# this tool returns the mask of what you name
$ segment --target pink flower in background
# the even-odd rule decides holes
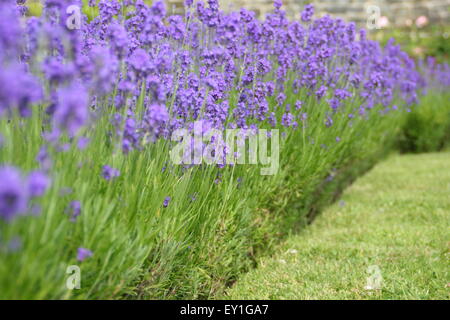
[[[389,21],[388,17],[384,16],[381,16],[378,21],[378,24],[379,28],[385,28],[389,25]]]
[[[416,26],[419,28],[425,27],[428,23],[429,22],[427,17],[425,16],[419,16],[416,20]]]

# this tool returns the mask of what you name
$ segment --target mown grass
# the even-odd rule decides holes
[[[316,219],[313,224],[298,235],[290,238],[278,249],[278,253],[271,258],[261,259],[258,268],[244,275],[227,293],[225,299],[448,299],[450,279],[448,272],[449,268],[450,180],[450,152],[430,154],[395,156],[377,166],[368,174],[361,178],[344,193],[341,199]],[[374,265],[379,267],[383,280],[380,290],[366,290],[367,278],[373,274],[367,269]]]

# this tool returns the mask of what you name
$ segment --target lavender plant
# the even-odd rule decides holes
[[[318,199],[318,192],[329,192],[340,186],[333,184],[340,172],[348,168],[361,166],[385,153],[403,124],[406,115],[425,91],[446,90],[450,83],[449,66],[429,63],[421,68],[391,40],[383,49],[353,24],[327,16],[313,20],[314,8],[309,4],[300,15],[300,20],[288,21],[280,0],[274,1],[274,12],[261,21],[250,11],[223,13],[217,0],[186,2],[184,16],[169,16],[163,2],[159,1],[148,7],[143,0],[99,1],[99,15],[90,21],[81,11],[67,10],[70,6],[82,6],[77,0],[46,0],[41,17],[26,17],[23,2],[10,0],[0,3],[0,164],[0,285],[2,298],[97,298],[132,297],[194,298],[211,296],[251,265],[259,248],[268,248],[303,219]],[[191,133],[199,123],[203,132],[238,128],[244,130],[278,129],[281,133],[280,170],[275,176],[261,176],[257,166],[228,163],[220,166],[202,164],[177,166],[170,162],[171,138],[173,131],[183,128]],[[81,289],[70,290],[65,287],[66,268],[78,264],[82,273]],[[7,244],[18,236],[22,247],[12,252]]]

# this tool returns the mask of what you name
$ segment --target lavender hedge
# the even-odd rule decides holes
[[[82,5],[75,0],[46,0],[42,17],[27,17],[24,1],[1,1],[0,10],[0,298],[192,298],[211,297],[252,265],[260,251],[268,249],[305,220],[310,211],[341,188],[351,173],[358,172],[384,155],[395,142],[412,108],[420,108],[419,97],[445,97],[450,81],[449,65],[437,65],[432,59],[418,65],[391,40],[383,49],[353,24],[326,16],[313,20],[314,8],[307,4],[298,21],[288,21],[280,0],[274,0],[274,12],[261,21],[251,12],[244,9],[226,14],[221,11],[216,0],[206,2],[187,0],[185,16],[169,16],[163,3],[157,0],[150,8],[141,0],[99,1],[99,15],[91,21],[77,11]],[[258,165],[217,165],[195,164],[175,165],[170,160],[171,134],[178,129],[194,130],[198,123],[204,132],[236,128],[256,132],[263,129],[277,129],[281,132],[280,169],[274,176],[261,176]],[[68,285],[73,270],[80,270],[80,288]],[[448,99],[442,98],[441,110],[449,110]]]

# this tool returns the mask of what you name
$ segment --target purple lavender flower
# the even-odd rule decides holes
[[[300,117],[302,121],[308,120],[307,119],[307,113],[302,113]]]
[[[2,1],[0,4],[0,52],[3,54],[13,55],[17,54],[21,45],[22,34],[23,30],[21,28],[20,24],[19,15],[15,5],[12,1]]]
[[[139,134],[136,129],[136,123],[134,119],[132,118],[128,118],[127,120],[126,118],[123,134],[122,147],[123,153],[127,154],[134,148],[138,145],[140,139]]]
[[[45,174],[41,171],[34,171],[29,174],[28,179],[29,195],[32,197],[39,197],[43,195],[49,187],[51,182],[50,178]]]
[[[72,201],[67,208],[66,211],[70,216],[70,221],[75,222],[76,222],[77,218],[81,213],[81,205],[80,201]]]
[[[274,6],[276,10],[280,10],[280,9],[282,6],[283,5],[282,0],[274,0]]]
[[[326,94],[327,91],[327,87],[326,86],[322,86],[315,92],[317,99],[321,100],[320,99]]]
[[[341,103],[338,98],[332,98],[328,100],[329,106],[330,104],[331,109],[336,110],[338,109]]]
[[[84,150],[88,145],[90,141],[90,139],[86,137],[81,137],[78,139],[77,146],[79,150]]]
[[[0,218],[9,221],[19,214],[23,214],[26,210],[28,201],[28,190],[24,182],[21,172],[13,167],[8,166],[4,167],[0,167]]]
[[[84,260],[93,256],[93,252],[91,250],[84,248],[81,247],[77,249],[77,259],[79,262],[83,262]]]
[[[102,175],[105,180],[109,181],[119,176],[120,176],[120,174],[119,170],[109,167],[111,166],[105,165],[102,170]]]
[[[288,113],[283,114],[281,122],[284,127],[292,127],[294,128],[298,126],[297,122],[293,120],[295,119],[293,115],[294,114]]]
[[[113,48],[118,56],[121,57],[125,56],[127,52],[129,45],[129,39],[127,31],[124,26],[123,26],[119,23],[114,22],[109,25],[108,32],[108,34],[112,48]]]
[[[41,147],[36,157],[36,161],[40,163],[41,168],[45,171],[49,170],[52,164],[52,161],[48,152],[48,150],[46,146],[42,146],[44,147]]]
[[[145,75],[149,72],[151,68],[150,57],[146,51],[142,49],[139,48],[134,51],[128,59],[128,62],[130,66],[137,76],[138,78],[143,75]]]
[[[325,123],[326,127],[330,127],[332,126],[334,122],[331,116],[327,115],[325,121]]]
[[[109,93],[113,86],[116,79],[116,74],[118,66],[118,62],[116,56],[112,55],[109,49],[99,46],[94,46],[89,53],[89,58],[91,63],[92,73],[90,82],[96,93],[100,95]]]
[[[36,78],[32,75],[25,71],[25,66],[20,64],[15,63],[15,64],[0,67],[0,117],[4,114],[10,114],[13,109],[17,109],[22,117],[27,117],[31,116],[31,110],[30,108],[31,104],[38,102],[42,99],[42,89]]]
[[[75,66],[70,63],[64,63],[60,58],[54,57],[48,57],[42,64],[42,69],[47,79],[50,83],[54,85],[63,83],[69,81],[74,77],[75,73]]]
[[[166,125],[169,120],[169,115],[165,106],[160,104],[152,104],[148,109],[145,115],[144,119],[145,129],[153,134],[156,139],[163,134],[166,128]]]
[[[166,10],[164,2],[160,0],[159,0],[155,2],[151,8],[152,14],[161,18],[165,16],[166,14]]]
[[[88,97],[85,89],[79,85],[76,84],[60,89],[57,94],[57,104],[55,112],[53,116],[54,123],[57,128],[66,130],[70,136],[75,136],[80,129],[85,125],[89,117],[88,104]]]
[[[171,200],[171,198],[172,197],[168,196],[164,199],[163,204],[163,206],[164,208],[168,207],[169,204]]]
[[[28,7],[24,5],[25,1],[23,0],[18,0],[17,3],[17,8],[19,12],[19,13],[21,16],[25,16],[26,15],[28,11]]]
[[[280,105],[282,105],[286,99],[286,95],[282,92],[277,96],[277,103]]]
[[[301,18],[303,22],[310,22],[312,17],[314,14],[314,7],[312,4],[308,4],[304,7],[304,11],[301,14]]]

